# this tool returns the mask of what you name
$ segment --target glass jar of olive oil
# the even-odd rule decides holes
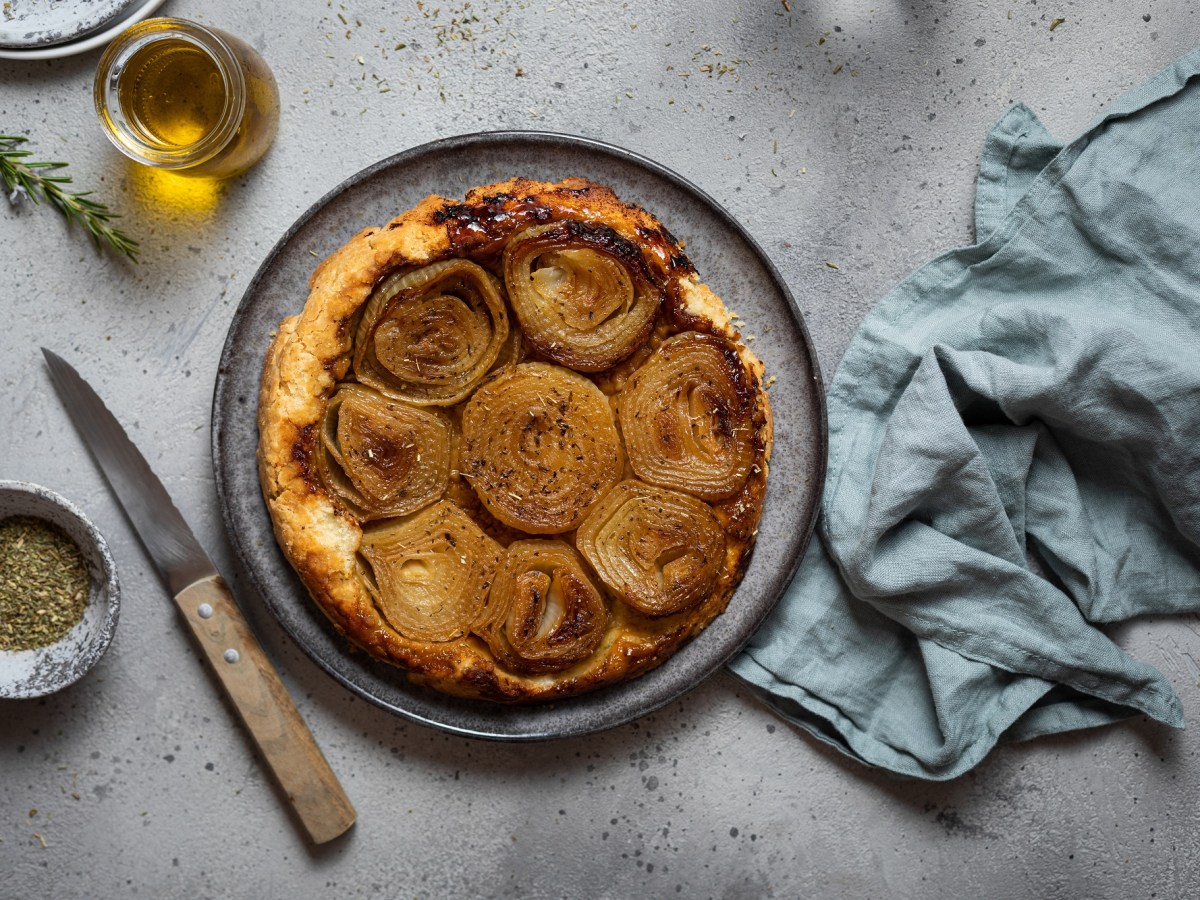
[[[222,178],[240,174],[255,164],[267,150],[277,130],[279,111],[278,91],[272,74],[261,57],[247,43],[225,32],[180,19],[155,17],[132,26],[109,45],[101,59],[94,86],[95,105],[108,137],[122,152],[138,162],[186,174]]]

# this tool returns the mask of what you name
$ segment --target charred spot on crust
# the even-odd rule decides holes
[[[679,246],[679,242],[671,232],[664,226],[660,224],[659,227],[659,232],[664,240],[669,244],[673,246]]]
[[[460,674],[462,682],[476,689],[481,695],[495,699],[507,699],[504,692],[494,671],[476,665],[472,665]]]
[[[471,208],[464,204],[449,204],[434,212],[432,219],[435,224],[444,224],[453,219],[463,218],[469,216]]]
[[[480,195],[478,202],[451,203],[434,212],[432,219],[435,224],[444,226],[454,255],[461,255],[496,252],[512,233],[526,225],[544,223],[552,219],[552,212],[534,194],[520,197],[508,192]]]
[[[319,483],[319,478],[313,470],[312,465],[315,432],[313,424],[309,424],[301,428],[299,436],[293,441],[290,454],[291,460],[299,466],[301,477],[311,490]]]

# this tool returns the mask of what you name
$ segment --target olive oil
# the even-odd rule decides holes
[[[195,144],[216,129],[228,99],[221,73],[211,56],[193,43],[174,37],[142,46],[134,53],[122,74],[118,87],[118,101],[124,116],[149,138],[166,149],[181,149]]]
[[[279,111],[278,91],[273,76],[261,56],[245,42],[222,31],[180,19],[161,18],[142,21],[119,36],[104,53],[96,77],[94,94],[97,111],[111,141],[125,154],[144,164],[185,174],[223,178],[238,174],[255,164],[267,150],[277,130]]]

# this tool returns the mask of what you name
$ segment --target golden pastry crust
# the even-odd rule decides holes
[[[575,177],[553,184],[518,178],[470,190],[461,202],[432,195],[380,228],[366,228],[316,267],[302,313],[283,320],[265,358],[258,408],[260,481],[279,544],[315,601],[339,631],[372,656],[406,669],[411,679],[455,695],[510,702],[563,698],[639,675],[661,663],[724,610],[749,561],[763,507],[773,420],[762,380],[763,366],[742,342],[722,301],[700,280],[678,241],[645,209],[619,199],[610,189]],[[725,531],[725,552],[711,593],[699,603],[676,614],[650,618],[611,597],[609,626],[596,651],[563,671],[524,675],[501,666],[478,634],[435,643],[407,639],[388,624],[362,581],[359,557],[363,528],[318,473],[317,454],[326,402],[350,372],[357,317],[378,283],[390,274],[455,257],[469,258],[496,272],[507,239],[530,225],[574,221],[608,228],[638,248],[648,274],[664,295],[652,336],[631,356],[608,370],[588,375],[611,399],[665,338],[685,330],[722,336],[741,360],[744,378],[741,386],[752,405],[754,464],[744,486],[730,497],[709,504]],[[524,537],[491,520],[461,478],[455,478],[447,493],[503,546]]]

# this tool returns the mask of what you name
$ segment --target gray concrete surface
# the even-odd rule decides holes
[[[232,312],[261,258],[298,213],[346,176],[386,155],[446,134],[499,128],[542,128],[598,137],[653,157],[701,185],[750,227],[799,296],[828,376],[865,311],[892,284],[939,250],[970,241],[976,154],[985,131],[1013,100],[1026,100],[1059,137],[1072,137],[1110,100],[1198,43],[1200,16],[1187,0],[958,0],[760,0],[660,3],[426,0],[425,4],[170,0],[163,12],[224,27],[257,45],[279,76],[284,121],[275,148],[257,169],[211,196],[178,197],[106,145],[91,112],[90,86],[99,53],[51,62],[0,62],[0,131],[29,133],[38,153],[69,160],[76,180],[122,210],[145,250],[136,268],[95,252],[50,211],[0,208],[0,422],[0,477],[38,481],[80,502],[111,540],[126,592],[122,620],[112,650],[82,683],[45,701],[0,702],[0,898],[410,897],[1182,897],[1200,894],[1200,737],[1140,722],[997,750],[975,773],[943,786],[901,781],[845,761],[775,719],[723,674],[657,714],[600,736],[523,747],[474,742],[409,724],[347,694],[292,645],[258,602],[246,598],[253,619],[361,814],[351,835],[318,851],[307,848],[187,639],[141,551],[53,397],[35,348],[44,343],[81,363],[138,441],[218,559],[228,563],[209,459],[209,404],[219,351]],[[1121,643],[1170,677],[1192,722],[1200,721],[1200,618],[1140,621],[1119,630]]]

